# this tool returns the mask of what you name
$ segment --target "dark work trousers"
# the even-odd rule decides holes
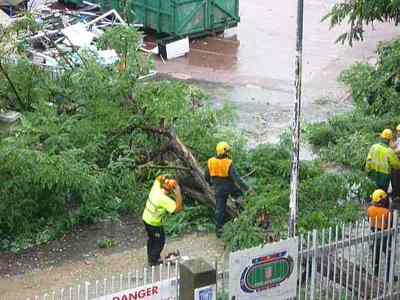
[[[385,270],[384,266],[386,261],[386,257],[382,257],[381,259],[382,259],[381,263],[379,262],[380,258],[381,245],[382,243],[382,253],[385,253],[385,256],[388,256],[387,260],[386,269],[386,279],[387,283],[389,281],[390,271],[390,262],[391,250],[390,252],[391,246],[391,238],[389,241],[389,249],[387,249],[388,236],[387,238],[386,236],[382,238],[381,239],[379,231],[377,231],[378,236],[377,237],[376,242],[372,247],[372,251],[375,251],[375,261],[373,262],[374,266],[374,275],[377,276],[379,275],[379,266],[381,266],[381,270],[380,274],[384,274]],[[374,232],[374,229],[371,229],[372,232]]]
[[[373,181],[374,181],[377,187],[378,188],[388,192],[388,190],[391,178],[389,175],[374,171],[369,171],[368,173],[368,177]]]
[[[391,176],[392,192],[392,199],[397,199],[395,198],[400,197],[400,170],[392,170]]]
[[[156,265],[159,261],[162,257],[160,256],[165,244],[165,236],[164,227],[162,226],[158,227],[150,225],[145,222],[144,223],[145,227],[148,237],[147,243],[147,247],[148,263],[151,265]]]
[[[225,216],[227,201],[229,196],[233,196],[231,197],[236,198],[243,196],[243,192],[235,186],[232,185],[230,189],[223,189],[225,188],[220,189],[216,188],[216,194],[215,192],[216,202],[216,225],[217,231],[222,229],[223,226],[225,222]]]

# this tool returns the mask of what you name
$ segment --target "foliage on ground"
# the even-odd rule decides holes
[[[248,199],[244,212],[236,219],[231,221],[225,226],[224,239],[229,242],[229,246],[231,250],[243,249],[260,244],[266,239],[268,233],[263,230],[257,220],[258,214],[265,208],[270,215],[272,226],[271,230],[276,238],[284,238],[287,233],[291,165],[290,160],[290,153],[287,148],[287,142],[278,145],[266,145],[260,146],[253,152],[249,154],[248,161],[250,165],[255,166],[257,176],[250,181],[257,191],[257,195]],[[353,221],[360,217],[360,204],[367,198],[370,191],[370,183],[363,174],[341,173],[326,173],[319,161],[302,161],[300,171],[299,228],[301,233],[318,228],[326,228],[340,223]]]
[[[112,239],[101,239],[103,240],[98,240],[97,243],[98,247],[102,249],[108,249],[114,247],[118,245],[118,242]]]
[[[62,70],[54,73],[31,64],[23,50],[15,63],[6,55],[0,58],[3,71],[0,75],[0,101],[2,109],[13,109],[22,113],[23,117],[11,130],[0,134],[0,247],[14,251],[57,238],[77,225],[96,222],[101,219],[125,214],[140,217],[152,182],[163,170],[146,168],[146,164],[166,141],[161,136],[147,133],[143,128],[173,128],[204,167],[208,158],[213,155],[213,147],[219,140],[228,140],[233,146],[233,159],[241,174],[252,174],[247,180],[257,191],[257,196],[249,198],[243,213],[226,225],[224,235],[232,250],[256,245],[263,240],[265,233],[257,222],[257,214],[266,208],[271,216],[274,231],[284,234],[287,223],[290,174],[290,154],[287,141],[279,145],[262,145],[251,151],[246,149],[245,142],[233,128],[235,115],[230,107],[214,110],[204,93],[197,88],[179,82],[165,81],[144,82],[138,79],[150,69],[151,62],[138,51],[136,43],[119,43],[125,39],[139,40],[140,36],[133,28],[115,27],[98,41],[99,48],[107,48],[115,44],[122,61],[109,67],[100,66],[91,52],[83,51],[78,54],[82,63],[72,66],[67,56],[61,65]],[[318,162],[304,162],[301,167],[300,227],[303,231],[357,218],[359,212],[357,204],[363,197],[366,183],[361,175],[339,174],[326,174]],[[185,199],[186,211],[169,219],[167,227],[169,235],[180,234],[190,231],[208,231],[213,229],[213,211]]]
[[[400,40],[380,45],[377,51],[378,57],[376,65],[356,64],[342,74],[340,79],[351,88],[355,108],[354,112],[336,116],[323,123],[311,125],[306,128],[305,134],[309,142],[318,148],[322,162],[302,162],[300,172],[301,179],[299,211],[299,227],[301,233],[316,228],[332,226],[342,222],[349,222],[356,219],[362,213],[359,204],[367,201],[375,186],[366,176],[364,169],[367,152],[384,128],[394,129],[400,122],[399,106],[400,92]],[[265,234],[255,221],[261,207],[266,207],[271,215],[274,232],[285,232],[288,215],[290,157],[285,145],[290,144],[285,141],[280,146],[261,146],[248,156],[248,161],[257,167],[257,175],[254,184],[257,188],[258,196],[249,200],[245,212],[237,219],[226,225],[225,238],[233,249],[245,248],[259,243],[265,238]],[[338,171],[324,172],[325,163],[333,163],[340,167]]]
[[[132,45],[117,51],[126,56],[123,68],[118,64],[105,68],[101,67],[90,53],[81,53],[84,63],[73,68],[66,67],[60,72],[55,74],[31,64],[24,55],[15,63],[11,63],[3,56],[2,64],[24,105],[16,100],[17,96],[2,72],[0,94],[4,109],[13,109],[22,113],[23,117],[13,130],[1,134],[0,147],[0,193],[2,197],[0,204],[0,235],[3,248],[19,248],[56,238],[65,231],[80,223],[92,223],[106,216],[127,213],[139,216],[143,208],[151,182],[159,170],[140,168],[163,143],[163,139],[138,129],[144,126],[157,128],[162,124],[167,128],[173,126],[183,141],[197,154],[204,157],[211,155],[210,144],[216,143],[218,136],[214,134],[221,128],[220,135],[225,136],[224,125],[229,124],[233,115],[229,109],[214,111],[203,93],[195,88],[178,82],[141,82],[137,77],[148,68],[148,60]],[[116,27],[99,42],[102,48],[116,36],[138,37],[136,30]]]
[[[356,64],[342,74],[340,79],[351,88],[355,109],[352,113],[333,117],[327,122],[307,127],[306,135],[312,144],[320,148],[320,152],[322,160],[335,162],[357,170],[363,170],[369,147],[376,141],[379,134],[385,128],[394,129],[400,122],[399,108],[400,90],[399,82],[400,58],[400,41],[381,45],[378,50],[378,60],[375,66],[364,64]]]
[[[364,171],[365,163],[368,151],[372,144],[379,140],[378,135],[386,128],[395,129],[400,122],[399,105],[400,88],[399,83],[399,72],[400,62],[399,58],[400,48],[400,41],[396,41],[381,45],[377,50],[378,58],[375,66],[367,64],[356,64],[341,75],[342,81],[350,87],[352,94],[355,110],[350,113],[334,117],[326,122],[309,126],[306,131],[307,140],[319,149],[321,159],[326,162],[331,162],[344,166],[353,174],[360,174],[360,179]],[[371,191],[376,188],[374,184],[367,180],[367,191]]]

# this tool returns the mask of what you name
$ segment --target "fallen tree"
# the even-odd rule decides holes
[[[151,155],[151,160],[146,162],[146,164],[168,153],[173,154],[173,158],[177,158],[180,165],[172,166],[167,167],[177,170],[179,177],[184,184],[182,186],[184,194],[202,204],[214,209],[216,208],[216,200],[213,192],[210,186],[206,181],[203,170],[193,154],[178,137],[174,129],[156,128],[130,126],[124,132],[131,132],[137,129],[142,130],[150,134],[155,134],[164,137],[167,141],[156,153]],[[237,216],[238,212],[233,206],[228,204],[226,212],[230,217]],[[162,165],[158,167],[162,170]],[[164,164],[167,161],[163,160]]]
[[[78,224],[98,222],[102,218],[127,213],[136,217],[141,215],[152,182],[156,176],[165,172],[180,177],[189,207],[191,199],[201,203],[201,207],[215,208],[215,202],[212,191],[205,180],[201,166],[213,152],[213,146],[224,134],[215,129],[230,122],[232,113],[228,110],[214,111],[208,103],[204,94],[197,89],[181,83],[164,81],[160,82],[144,82],[139,80],[137,74],[149,68],[147,60],[135,47],[134,42],[129,49],[121,49],[127,65],[122,71],[116,64],[107,68],[100,66],[91,54],[83,52],[85,64],[71,68],[67,68],[56,77],[32,64],[23,55],[14,63],[4,55],[0,59],[9,80],[0,71],[0,109],[14,109],[23,115],[22,121],[9,132],[0,132],[0,206],[0,248],[17,250],[58,237]],[[131,34],[130,29],[119,30],[106,36],[119,40],[118,35]],[[25,105],[16,105],[14,89]],[[145,168],[146,163],[169,168]],[[229,208],[228,213],[234,216],[234,211]]]
[[[266,237],[260,225],[259,212],[266,212],[273,231],[277,233],[285,231],[290,168],[289,143],[278,145],[263,145],[250,152],[234,126],[234,114],[232,108],[215,109],[201,90],[183,83],[172,81],[144,82],[138,79],[142,71],[149,68],[146,58],[131,44],[118,51],[124,58],[124,69],[116,64],[103,69],[89,53],[83,53],[85,64],[72,68],[67,68],[55,78],[51,73],[39,70],[23,57],[13,65],[1,55],[2,64],[24,104],[19,106],[9,82],[0,71],[0,104],[2,109],[15,109],[24,116],[11,132],[0,133],[0,248],[18,250],[59,237],[77,225],[97,222],[102,219],[127,214],[135,218],[140,217],[153,181],[156,176],[167,173],[178,178],[188,201],[184,212],[168,219],[170,228],[181,227],[180,233],[190,230],[213,230],[213,212],[215,201],[212,191],[205,180],[203,173],[208,158],[214,155],[214,146],[221,140],[230,141],[233,159],[240,174],[256,174],[247,181],[257,192],[257,196],[250,198],[241,214],[225,227],[225,238],[233,250],[259,245]],[[340,174],[325,176],[318,163],[308,162],[301,165],[300,226],[302,230],[324,227],[340,221],[354,219],[358,212],[355,201],[337,205],[338,197],[346,199],[350,187],[355,183],[361,185],[362,179]],[[125,29],[102,36],[124,41]],[[236,216],[235,210],[229,207],[228,214]]]

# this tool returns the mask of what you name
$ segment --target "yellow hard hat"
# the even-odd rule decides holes
[[[387,198],[388,195],[387,194],[384,190],[380,189],[378,189],[374,191],[371,197],[374,204],[378,204],[379,203],[383,200]]]
[[[392,140],[393,138],[393,134],[392,130],[388,129],[384,129],[381,134],[380,137],[386,140]]]
[[[230,151],[230,145],[226,142],[219,142],[216,147],[216,151],[217,155],[223,155]]]
[[[400,123],[398,126],[397,124],[396,131],[400,131]]]

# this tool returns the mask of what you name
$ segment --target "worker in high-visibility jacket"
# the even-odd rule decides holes
[[[173,179],[166,178],[165,176],[158,176],[154,182],[146,203],[146,205],[142,217],[148,237],[147,248],[148,262],[151,267],[162,263],[161,257],[161,253],[165,245],[165,234],[164,229],[165,219],[168,214],[177,213],[181,212],[183,209],[183,200],[180,187],[177,182]],[[173,193],[175,196],[175,202],[171,197]]]
[[[372,246],[372,250],[375,255],[373,259],[372,258],[373,263],[374,271],[375,276],[379,276],[379,268],[382,264],[381,260],[382,256],[380,250],[389,258],[386,261],[386,280],[389,281],[390,268],[391,246],[391,239],[389,236],[389,242],[387,235],[382,236],[380,231],[388,229],[392,226],[392,216],[391,212],[388,208],[388,195],[383,189],[378,189],[374,191],[371,197],[372,203],[368,208],[367,212],[371,231],[376,234],[376,238],[373,238],[374,242]],[[383,270],[385,268],[380,268]]]
[[[224,224],[227,201],[228,197],[231,196],[239,203],[243,202],[244,192],[249,192],[253,194],[256,193],[249,188],[239,175],[234,167],[231,159],[229,158],[230,148],[229,144],[225,142],[219,142],[216,147],[216,152],[217,156],[213,157],[208,160],[208,168],[206,169],[205,176],[208,183],[214,188],[216,200],[216,233],[219,238],[222,232],[222,228]]]
[[[387,192],[389,187],[391,172],[395,169],[400,169],[400,161],[394,151],[389,146],[390,141],[393,139],[393,132],[389,129],[385,129],[380,135],[381,141],[373,145],[370,149],[367,158],[365,167],[369,177],[376,183],[377,187]]]

